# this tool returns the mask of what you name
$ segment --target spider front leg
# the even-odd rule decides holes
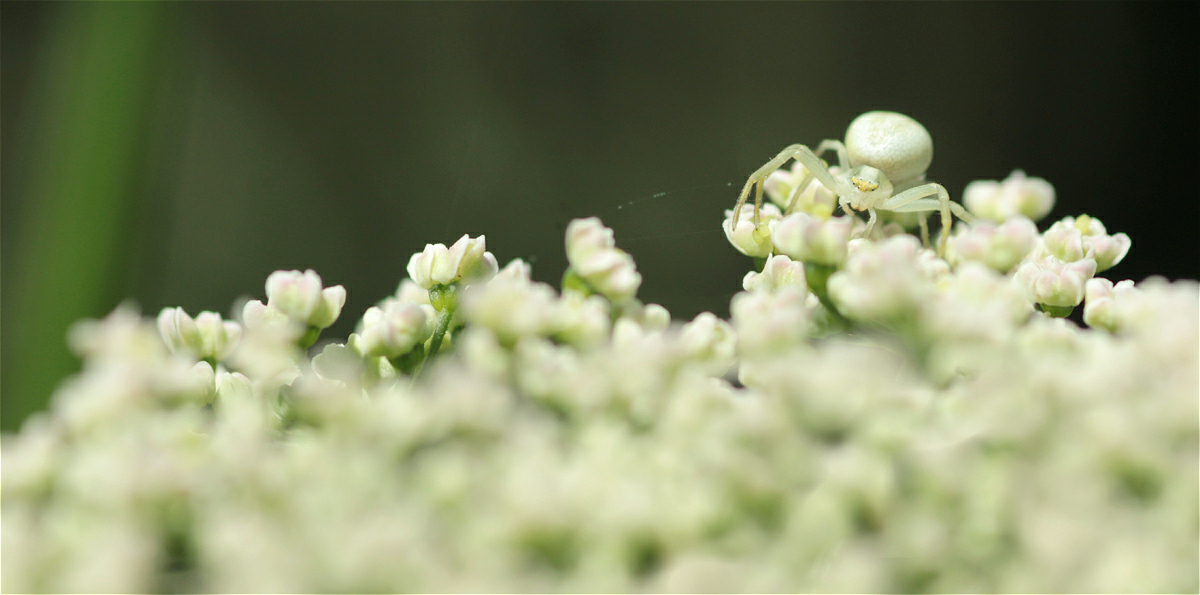
[[[766,178],[789,160],[794,159],[804,165],[807,170],[828,188],[833,189],[837,187],[834,179],[820,159],[807,146],[796,144],[786,148],[751,175],[742,190],[735,206],[732,223],[736,228],[740,215],[740,211],[748,199],[751,189],[755,190],[754,223],[757,227],[762,202],[763,184]]]
[[[877,208],[900,212],[940,211],[942,220],[942,228],[938,249],[939,256],[944,256],[945,250],[952,224],[951,213],[968,223],[974,223],[974,218],[959,204],[950,200],[947,192],[942,185],[934,183],[929,183],[909,189],[882,201]]]

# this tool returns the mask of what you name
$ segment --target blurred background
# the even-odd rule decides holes
[[[936,144],[929,179],[943,183],[956,201],[971,179],[1001,179],[1018,167],[1055,185],[1059,200],[1048,221],[1085,212],[1133,238],[1132,252],[1107,278],[1198,277],[1200,139],[1198,97],[1200,4],[1196,3],[635,3],[250,3],[2,3],[0,23],[0,179],[2,428],[12,432],[78,365],[64,344],[71,321],[104,315],[127,298],[152,317],[166,305],[225,313],[239,296],[264,298],[264,280],[273,269],[316,269],[328,285],[344,284],[350,293],[342,319],[325,337],[346,337],[368,306],[394,292],[410,255],[427,244],[483,234],[502,265],[516,256],[532,262],[535,279],[556,284],[565,268],[562,233],[572,217],[601,216],[644,275],[640,299],[663,304],[681,321],[707,310],[727,317],[729,300],[752,263],[729,246],[718,226],[748,174],[789,143],[839,138],[855,115],[877,109],[900,111],[925,124]]]

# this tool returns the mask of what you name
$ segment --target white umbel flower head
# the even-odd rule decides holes
[[[980,180],[969,183],[964,190],[963,203],[967,210],[979,217],[997,223],[1002,223],[1015,216],[1022,215],[1034,221],[1044,218],[1055,205],[1055,190],[1051,184],[1040,178],[1027,178],[1022,170],[1015,170],[1002,182],[991,180]]]
[[[1074,262],[1089,256],[1095,259],[1097,265],[1096,272],[1105,271],[1121,261],[1131,248],[1131,240],[1124,232],[1109,236],[1104,226],[1099,220],[1084,214],[1077,218],[1068,216],[1052,225],[1045,233],[1043,237],[1046,250],[1055,257],[1066,262]]]
[[[1075,307],[1083,301],[1086,281],[1094,276],[1097,267],[1095,259],[1089,258],[1067,263],[1048,254],[1040,258],[1026,259],[1018,268],[1015,277],[1015,281],[1030,301],[1048,306],[1065,307]]]
[[[739,251],[748,256],[759,258],[764,258],[770,255],[774,250],[772,239],[771,224],[782,218],[782,213],[775,205],[767,204],[760,209],[759,224],[755,225],[753,219],[754,205],[745,204],[740,211],[736,228],[733,225],[734,210],[725,210],[725,219],[722,228],[731,244]]]
[[[435,285],[447,285],[457,282],[463,285],[486,282],[496,275],[498,268],[497,260],[491,253],[486,251],[486,239],[483,235],[473,239],[465,234],[448,249],[444,244],[427,244],[423,251],[412,256],[407,266],[407,271],[411,279],[425,289],[430,289]]]
[[[422,343],[432,335],[434,328],[434,320],[424,309],[432,307],[390,299],[381,307],[369,307],[363,316],[359,347],[366,356],[394,358],[411,351],[416,344]]]
[[[787,255],[779,254],[767,258],[762,272],[748,272],[743,279],[743,288],[747,291],[774,292],[786,289],[793,289],[803,292],[807,291],[807,285],[803,263],[790,259]]]
[[[772,234],[777,251],[801,262],[821,265],[834,266],[840,265],[846,257],[848,243],[854,232],[864,225],[857,217],[850,215],[823,219],[804,213],[792,213],[772,225]]]
[[[1022,215],[1015,215],[1000,225],[982,220],[969,227],[960,226],[957,233],[949,240],[950,258],[955,262],[974,261],[982,263],[1001,273],[1007,273],[1035,248],[1039,235],[1036,225],[1028,218]]]
[[[266,281],[267,305],[275,308],[304,325],[321,329],[327,328],[337,319],[346,300],[346,291],[342,285],[324,288],[320,276],[314,271],[310,269],[302,273],[298,270],[273,272]]]
[[[242,330],[241,325],[233,321],[223,321],[220,314],[208,311],[202,312],[193,320],[182,308],[163,308],[157,320],[158,328],[165,344],[171,352],[187,351],[199,359],[220,361],[226,358],[236,346],[241,336]]]
[[[602,224],[598,217],[572,220],[566,231],[566,253],[571,269],[591,286],[594,290],[615,303],[625,302],[633,298],[641,284],[642,278],[629,254],[615,247],[613,231]]]

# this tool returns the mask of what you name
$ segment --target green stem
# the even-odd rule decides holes
[[[836,272],[837,268],[832,266],[809,263],[805,263],[806,280],[810,289],[828,313],[831,319],[841,326],[845,330],[851,328],[851,322],[840,313],[829,298],[827,291],[827,282],[832,273]]]

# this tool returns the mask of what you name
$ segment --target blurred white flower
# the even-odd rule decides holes
[[[784,351],[806,340],[810,314],[806,306],[806,292],[795,290],[784,290],[773,293],[757,292],[740,292],[733,297],[730,307],[732,324],[736,331],[739,352],[744,355],[765,355]]]
[[[749,271],[743,279],[743,290],[750,291],[773,292],[788,289],[807,291],[807,285],[804,268],[804,263],[791,260],[787,255],[779,254],[767,258],[762,272]]]
[[[604,226],[597,217],[572,220],[566,231],[566,251],[571,270],[589,284],[592,289],[616,303],[626,302],[634,297],[642,281],[631,256],[622,250],[616,248],[612,230]]]
[[[273,272],[268,278],[266,284],[267,303],[302,324],[320,329],[328,328],[337,319],[346,300],[346,291],[341,285],[323,288],[321,277],[314,271],[310,269],[302,273],[298,270]]]
[[[949,239],[949,258],[954,262],[975,261],[983,263],[1001,273],[1008,273],[1027,255],[1033,250],[1040,238],[1036,225],[1024,215],[1014,215],[999,226],[992,222],[981,220],[971,226],[959,226],[956,234]]]
[[[859,238],[850,242],[844,268],[830,276],[827,285],[830,297],[843,314],[857,319],[881,322],[896,320],[911,313],[933,294],[936,288],[935,281],[949,273],[948,265],[930,250],[921,248],[919,240],[910,235],[898,235],[877,243]]]
[[[489,281],[498,271],[498,265],[494,255],[486,251],[486,239],[483,235],[473,239],[465,234],[448,249],[444,244],[427,244],[423,252],[412,255],[407,266],[409,277],[423,288],[429,289],[436,285],[447,285],[457,282],[467,285]]]
[[[760,210],[759,223],[755,225],[753,217],[754,206],[750,204],[744,204],[740,212],[736,228],[733,227],[734,210],[725,210],[725,219],[722,227],[730,243],[739,251],[748,256],[759,258],[764,258],[770,255],[775,249],[772,240],[771,224],[782,217],[781,211],[773,205],[769,204],[763,205]]]
[[[1046,216],[1055,204],[1055,192],[1053,186],[1041,178],[1027,178],[1022,170],[1015,170],[1002,182],[987,180],[971,181],[964,190],[963,204],[970,212],[981,218],[997,223],[1003,223],[1014,216],[1021,215],[1036,222]]]
[[[804,213],[793,213],[771,224],[771,231],[777,251],[788,256],[792,259],[806,263],[831,266],[839,266],[847,255],[847,245],[853,235],[865,227],[860,219],[851,215],[823,219]]]
[[[736,335],[731,325],[709,312],[703,312],[682,327],[679,338],[685,357],[702,365],[712,375],[721,377],[732,365],[736,355]]]
[[[159,331],[169,350],[173,352],[185,351],[200,359],[224,360],[236,347],[242,332],[241,325],[233,321],[223,321],[220,314],[208,311],[202,312],[193,320],[183,309],[178,308],[165,308],[161,311],[157,321]]]
[[[1120,233],[1110,236],[1101,222],[1097,219],[1082,214],[1079,218],[1067,217],[1053,224],[1045,233],[1043,237],[1046,250],[1055,257],[1063,261],[1072,262],[1091,256],[1096,262],[1096,272],[1105,271],[1121,261],[1131,248],[1131,240],[1126,234]]]

